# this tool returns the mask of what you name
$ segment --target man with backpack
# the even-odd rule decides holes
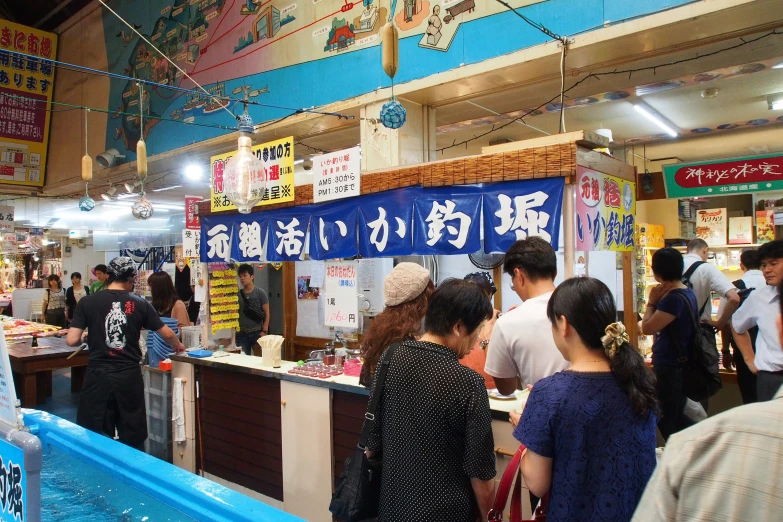
[[[748,367],[732,335],[730,324],[721,331],[723,362],[724,368],[731,370],[733,363],[736,368],[738,384],[744,405],[757,401],[756,386],[757,388],[756,376]],[[743,277],[733,282],[738,291],[741,301],[740,306],[741,308],[754,290],[761,289],[767,286],[766,281],[760,269],[761,263],[760,255],[758,250],[745,250],[740,256],[740,266],[744,273]],[[758,331],[758,327],[753,327],[749,331],[754,354]],[[725,305],[725,301],[721,302],[721,311]]]
[[[769,401],[774,397],[783,383],[783,352],[777,330],[777,322],[779,318],[777,311],[780,300],[778,287],[783,281],[783,240],[776,240],[763,245],[759,249],[761,267],[767,286],[753,291],[732,319],[733,337],[750,371],[757,374],[757,398],[759,402]],[[756,339],[756,353],[754,353],[749,330],[754,327],[758,327],[758,335]]]
[[[740,303],[740,298],[736,288],[722,272],[713,263],[707,263],[709,247],[703,239],[694,239],[687,244],[687,253],[684,257],[684,266],[683,283],[694,290],[697,300],[702,326],[712,331],[711,339],[717,354],[717,343],[715,339],[715,330],[720,330],[727,325]],[[717,320],[712,320],[711,296],[713,292],[726,299],[726,303]]]

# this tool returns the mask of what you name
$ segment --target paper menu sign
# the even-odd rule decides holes
[[[747,217],[735,217],[729,218],[728,233],[728,244],[749,244],[753,243],[753,218],[749,216]]]
[[[720,246],[726,244],[727,230],[727,208],[720,208],[718,209],[704,209],[697,212],[696,234],[698,238],[703,239],[711,246]]]
[[[357,264],[355,260],[345,262],[326,262],[325,267],[323,291],[324,295],[324,324],[328,326],[348,328],[359,328],[359,317],[357,287]]]

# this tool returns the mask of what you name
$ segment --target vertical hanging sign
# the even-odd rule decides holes
[[[186,196],[185,199],[186,221],[186,226],[185,228],[193,230],[200,229],[200,218],[197,212],[197,204],[202,201],[202,197]]]
[[[612,250],[617,251],[632,251],[635,246],[635,222],[636,192],[634,183],[616,177],[579,167],[577,173],[577,195],[576,202],[577,224],[577,250],[586,251]]]
[[[49,103],[53,95],[54,68],[52,60],[56,59],[57,35],[10,22],[3,19],[0,23],[0,182],[20,185],[43,186],[50,121]]]

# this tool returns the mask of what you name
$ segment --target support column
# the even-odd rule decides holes
[[[381,107],[387,100],[361,107],[361,129],[362,171],[364,172],[391,167],[416,164],[435,160],[435,109],[399,99],[398,100],[407,110],[407,122],[399,129],[393,130],[385,127],[379,122]]]
[[[564,190],[562,211],[563,213],[563,229],[564,251],[564,276],[566,279],[574,277],[575,263],[575,251],[576,247],[575,228],[576,221],[575,208],[575,194],[574,189],[575,185],[571,183],[566,183]]]

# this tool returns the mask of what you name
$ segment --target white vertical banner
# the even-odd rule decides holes
[[[200,244],[200,240],[201,230],[183,229],[182,231],[183,257],[188,258],[199,258]]]
[[[357,261],[341,261],[339,262],[329,262],[325,263],[324,286],[324,325],[329,326],[355,329],[359,327],[359,319],[357,285]]]
[[[10,206],[0,206],[0,232],[14,232],[14,207]]]

